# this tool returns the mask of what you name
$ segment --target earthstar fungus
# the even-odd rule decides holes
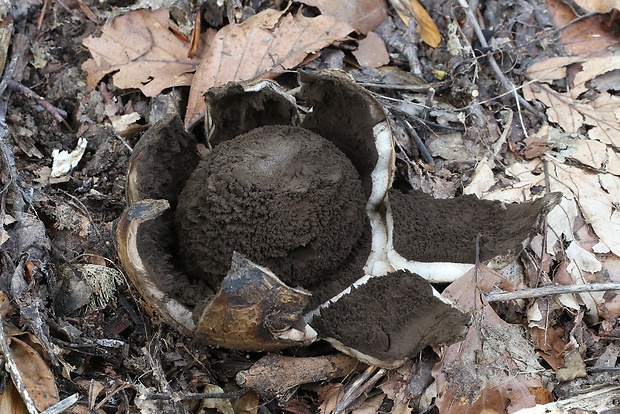
[[[499,267],[514,258],[533,234],[540,218],[558,201],[557,195],[548,195],[530,203],[507,205],[466,196],[442,201],[412,190],[406,193],[391,189],[395,156],[389,122],[381,106],[346,76],[333,71],[314,74],[300,74],[302,100],[312,110],[301,120],[294,98],[270,80],[230,85],[208,91],[206,120],[208,154],[201,159],[196,139],[184,130],[178,116],[169,115],[148,130],[134,149],[127,177],[127,207],[117,227],[119,255],[133,284],[168,324],[208,345],[262,351],[307,344],[319,338],[327,339],[337,348],[368,363],[389,368],[399,365],[428,345],[455,342],[466,332],[470,318],[435,291],[428,281],[451,281],[465,273],[475,262],[475,237],[481,234],[481,259]]]

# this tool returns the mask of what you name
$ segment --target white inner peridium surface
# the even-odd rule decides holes
[[[387,243],[386,247],[388,260],[395,270],[406,270],[419,275],[432,283],[451,283],[472,269],[476,265],[470,264],[447,262],[420,262],[406,259],[397,252],[393,246],[393,239],[394,225],[389,200],[386,200],[386,207]]]
[[[398,270],[407,270],[420,276],[433,283],[445,283],[454,281],[474,267],[474,264],[469,264],[442,262],[420,262],[407,260],[393,249],[393,219],[387,193],[391,187],[394,161],[394,151],[391,130],[387,121],[382,121],[373,128],[378,159],[377,163],[371,174],[372,184],[372,190],[366,206],[367,214],[370,220],[372,232],[372,246],[370,255],[364,267],[365,275],[338,294],[328,300],[306,315],[305,319],[307,323],[323,309],[328,307],[345,295],[349,294],[353,287],[358,287],[363,285],[373,278],[383,276],[390,272]],[[450,302],[433,288],[433,294],[446,303]]]
[[[169,206],[168,201],[164,200],[148,200],[142,200],[145,207],[141,207],[135,203],[133,208],[146,208],[148,212],[144,213],[141,220],[132,220],[128,227],[126,241],[127,256],[131,262],[136,275],[135,279],[139,284],[142,289],[145,296],[150,297],[152,302],[164,307],[165,311],[163,313],[168,315],[180,325],[192,332],[195,328],[192,313],[188,308],[161,290],[149,275],[149,273],[139,253],[137,237],[140,224],[144,221],[153,219],[163,213]]]

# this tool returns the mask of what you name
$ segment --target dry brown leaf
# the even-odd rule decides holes
[[[535,326],[530,328],[530,335],[535,345],[535,347],[541,356],[555,371],[564,365],[563,353],[566,347],[566,346],[555,330],[551,326],[544,329]]]
[[[604,55],[608,53],[606,48],[617,43],[617,35],[614,34],[609,24],[609,17],[602,15],[597,15],[568,25],[578,17],[570,6],[561,0],[546,0],[546,5],[552,17],[554,24],[557,28],[563,28],[560,32],[560,40],[567,52],[573,55],[586,55],[591,56],[594,54]],[[596,0],[592,2],[605,3]]]
[[[332,413],[343,396],[345,391],[345,385],[338,383],[328,383],[322,387],[322,388],[318,393],[319,408],[318,412],[321,414]]]
[[[384,41],[380,36],[373,32],[369,32],[366,37],[366,38],[359,41],[358,49],[352,52],[360,65],[364,67],[375,68],[385,65],[389,63],[389,56]]]
[[[40,354],[25,342],[15,337],[10,337],[10,350],[27,389],[36,407],[39,411],[43,411],[55,404],[59,401],[59,393],[55,381],[54,375]]]
[[[597,57],[589,58],[581,63],[581,70],[575,74],[575,76],[571,83],[572,87],[570,91],[571,95],[574,99],[578,99],[580,95],[589,89],[587,83],[597,77],[608,72],[620,69],[620,56],[608,56],[604,57]]]
[[[88,47],[93,57],[85,62],[82,67],[88,74],[87,83],[92,86],[96,85],[102,77],[109,73],[116,72],[113,76],[114,84],[120,88],[139,88],[147,97],[155,96],[165,88],[190,85],[193,75],[206,51],[206,42],[202,42],[196,55],[192,60],[187,57],[190,45],[177,38],[169,29],[169,11],[165,9],[151,10],[139,9],[117,17],[104,27],[101,36],[97,38],[90,36],[83,40],[83,44]]]
[[[186,129],[192,126],[204,115],[205,107],[203,96],[206,91],[215,86],[220,86],[232,81],[241,81],[262,78],[274,77],[286,70],[293,68],[299,64],[310,54],[315,52],[337,40],[345,39],[354,29],[346,23],[329,16],[322,16],[307,18],[300,14],[294,15],[268,9],[240,24],[228,25],[219,31],[196,72],[192,83],[185,120]]]
[[[390,3],[396,11],[403,22],[408,26],[411,18],[413,17],[416,21],[418,25],[418,30],[421,40],[433,48],[438,46],[441,41],[441,35],[436,25],[428,13],[420,3],[418,0],[389,0]]]
[[[476,310],[477,314],[465,340],[450,346],[443,351],[442,360],[432,371],[437,383],[438,397],[436,403],[441,413],[475,414],[482,412],[511,412],[536,405],[536,398],[529,390],[544,387],[538,373],[542,369],[532,347],[523,336],[524,332],[520,327],[503,322],[484,300],[480,301],[479,291],[485,292],[500,284],[510,285],[504,278],[484,266],[477,269],[473,269],[448,287],[443,294],[465,309]]]
[[[384,396],[380,394],[379,395],[375,395],[371,397],[367,397],[360,405],[360,406],[352,411],[351,414],[375,414],[379,412],[381,407],[383,404]]]
[[[348,23],[360,33],[365,34],[377,28],[388,16],[387,5],[384,0],[351,0],[345,1],[323,0],[300,0],[300,2],[319,9],[322,15],[331,16]]]
[[[29,414],[29,412],[16,388],[10,380],[6,385],[3,392],[0,395],[0,413],[23,414]]]
[[[532,65],[527,71],[528,77],[536,81],[523,84],[523,92],[526,99],[537,99],[547,107],[547,114],[550,120],[557,123],[568,133],[577,132],[584,124],[593,127],[587,132],[590,138],[620,149],[620,97],[613,95],[606,91],[600,91],[596,97],[588,101],[580,98],[588,89],[588,83],[601,75],[620,69],[620,56],[608,56],[588,59],[562,58],[552,58]],[[566,77],[567,67],[578,62],[580,68],[570,80],[570,86],[567,92],[559,92],[551,88],[550,83]]]
[[[0,315],[2,318],[6,318],[9,314],[15,311],[15,309],[12,305],[8,296],[2,291],[0,291]]]
[[[603,1],[599,0],[572,0],[578,5],[588,12],[591,13],[602,13],[600,14],[608,13],[615,9],[620,11],[620,0],[607,0]]]

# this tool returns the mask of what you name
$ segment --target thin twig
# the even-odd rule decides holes
[[[450,81],[444,81],[435,83],[416,85],[390,84],[375,83],[365,82],[358,82],[357,84],[363,87],[368,88],[388,89],[395,90],[401,90],[411,92],[426,92],[431,89],[438,89],[449,86]]]
[[[27,389],[26,389],[24,381],[12,355],[3,327],[3,322],[0,314],[0,349],[5,359],[5,366],[11,377],[12,381],[21,397],[29,414],[39,414],[39,413]]]
[[[40,414],[59,414],[67,410],[73,406],[78,402],[80,397],[79,393],[76,393],[64,399],[45,410]]]
[[[435,165],[434,160],[423,142],[415,130],[409,122],[398,114],[393,112],[393,116],[405,127],[405,129],[419,151],[422,158],[426,163],[430,165]]]
[[[239,398],[248,393],[250,390],[245,389],[236,392],[218,393],[191,393],[187,392],[163,393],[150,393],[143,396],[147,399],[156,400],[173,400],[177,401],[190,400],[215,399],[234,399]]]
[[[383,377],[388,370],[374,366],[369,366],[349,387],[342,398],[338,402],[333,410],[333,414],[339,414],[345,412],[348,406],[361,395],[375,385],[377,381]]]
[[[67,117],[67,112],[54,106],[42,97],[37,94],[29,88],[21,83],[14,80],[9,80],[8,85],[9,89],[19,92],[30,98],[35,100],[49,113],[60,123],[66,124],[65,118]]]
[[[484,296],[488,302],[506,301],[510,300],[535,298],[554,295],[600,291],[620,290],[620,283],[590,283],[592,284],[568,285],[555,285],[509,292],[502,292],[488,293]]]

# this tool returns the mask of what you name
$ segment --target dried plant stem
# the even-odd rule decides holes
[[[248,393],[249,390],[241,390],[236,392],[218,393],[201,393],[179,392],[175,392],[170,394],[166,393],[150,393],[145,395],[145,399],[158,400],[191,400],[214,399],[234,399],[239,398]]]
[[[387,370],[383,368],[379,368],[375,366],[369,366],[349,387],[346,391],[343,396],[338,402],[332,413],[337,414],[344,413],[347,409],[358,397],[371,388],[386,374]]]
[[[434,165],[435,163],[430,153],[416,131],[410,123],[398,114],[394,113],[393,114],[395,117],[404,127],[406,131],[409,136],[413,141],[415,145],[418,149],[421,157],[426,163],[430,165]]]
[[[569,285],[558,285],[508,292],[487,293],[485,297],[488,302],[507,301],[507,300],[535,298],[554,295],[558,295],[572,293],[578,293],[600,291],[620,290],[620,283],[593,283],[591,284]]]
[[[59,414],[67,410],[76,404],[79,400],[80,394],[76,393],[69,396],[57,403],[45,410],[40,414]]]
[[[8,85],[9,89],[19,92],[32,99],[36,101],[49,113],[60,123],[66,124],[65,118],[67,117],[66,111],[57,108],[40,96],[27,87],[20,83],[14,80],[8,80]]]

